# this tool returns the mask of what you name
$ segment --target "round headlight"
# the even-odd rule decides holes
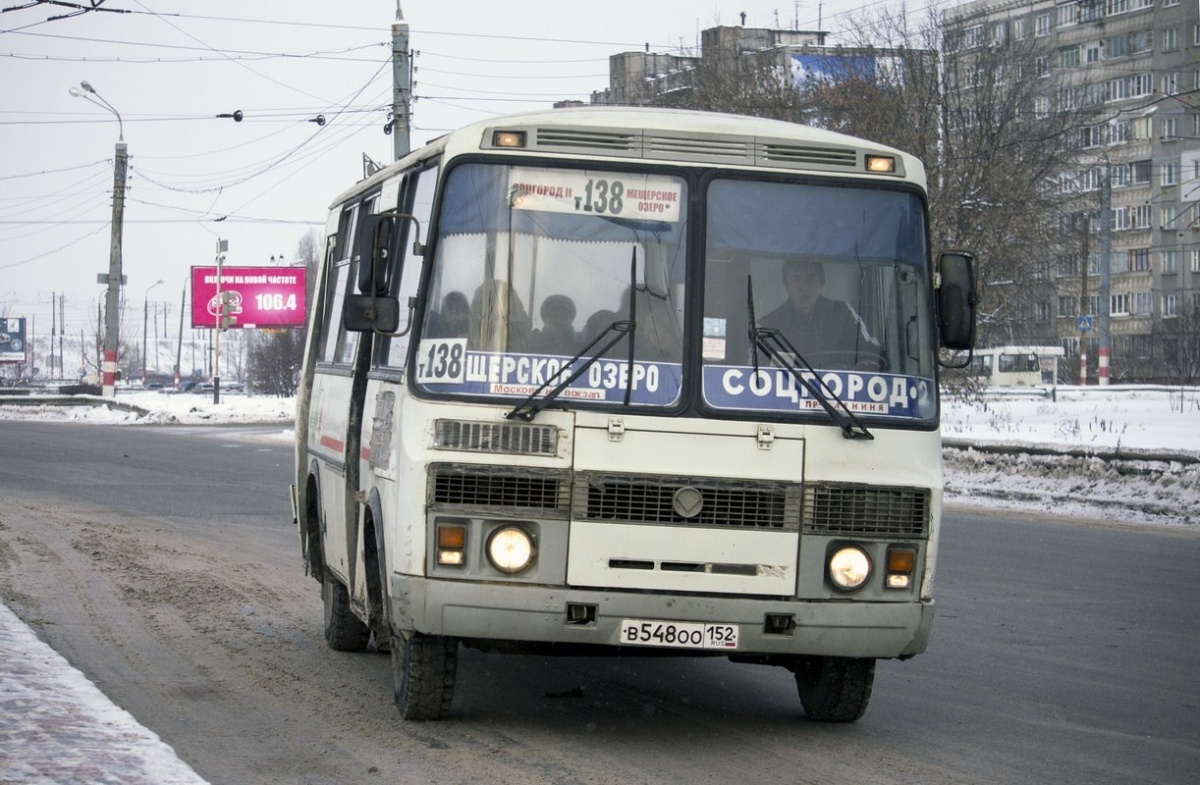
[[[846,546],[840,548],[831,554],[828,563],[828,573],[830,581],[837,587],[844,590],[851,590],[859,588],[869,579],[871,572],[871,562],[863,550],[855,546]]]
[[[532,562],[534,555],[534,544],[529,534],[519,527],[510,525],[499,528],[490,535],[487,542],[487,553],[489,561],[499,571],[510,574],[518,573],[528,568]]]

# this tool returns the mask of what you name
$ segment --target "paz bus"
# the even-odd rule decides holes
[[[821,721],[856,721],[867,708],[878,658],[906,659],[925,650],[930,636],[942,492],[938,366],[941,349],[970,349],[976,328],[973,260],[963,251],[930,256],[924,169],[913,156],[863,140],[784,122],[708,113],[620,108],[577,108],[491,119],[446,134],[348,189],[333,202],[308,330],[297,408],[295,481],[291,493],[306,571],[321,583],[326,643],[336,650],[390,649],[396,705],[404,719],[439,720],[451,712],[460,646],[519,653],[715,656],[791,670],[806,715]],[[772,316],[816,290],[828,315],[804,330],[770,325]],[[801,258],[811,282],[794,283],[787,266]]]
[[[1034,386],[1046,383],[1057,384],[1059,358],[1065,357],[1065,350],[1059,346],[1000,346],[974,349],[970,366],[972,374],[991,386],[1005,387],[1012,386]],[[1048,370],[1043,371],[1043,365],[1048,366]]]

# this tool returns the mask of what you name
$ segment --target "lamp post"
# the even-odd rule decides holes
[[[115,146],[112,221],[109,268],[108,274],[98,274],[98,281],[107,285],[105,305],[105,329],[101,370],[102,374],[102,396],[115,398],[115,386],[118,358],[119,336],[119,312],[120,288],[123,283],[121,250],[127,163],[127,149],[123,137],[123,121],[118,111],[94,90],[87,81],[81,81],[79,88],[73,87],[68,90],[73,97],[81,97],[109,111],[117,118],[119,126],[119,138]]]
[[[148,351],[147,347],[148,329],[148,296],[150,291],[154,288],[164,283],[162,279],[159,280],[147,287],[144,297],[143,339],[142,362],[142,369],[141,380],[144,389],[147,378],[147,371]]]

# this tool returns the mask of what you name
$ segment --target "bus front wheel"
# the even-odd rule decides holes
[[[798,658],[790,668],[794,673],[800,698],[806,714],[813,720],[825,722],[854,722],[861,718],[866,711],[872,690],[876,663],[874,659],[867,659],[813,656]]]
[[[456,639],[439,636],[425,636],[410,632],[405,636],[392,633],[390,649],[395,701],[400,714],[406,720],[441,720],[449,714],[456,681],[458,643]]]

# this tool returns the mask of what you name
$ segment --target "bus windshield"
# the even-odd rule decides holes
[[[909,191],[739,179],[716,179],[708,186],[707,199],[702,353],[704,403],[717,410],[821,415],[818,386],[857,415],[931,421],[936,415],[934,388],[934,351],[923,206],[919,197]]]
[[[617,170],[550,168],[472,163],[453,168],[444,187],[433,270],[415,366],[417,384],[429,392],[514,399],[565,379],[589,358],[568,362],[602,333],[621,338],[560,395],[560,404],[575,401],[668,407],[679,402],[682,388],[683,326],[688,211],[686,181],[677,177]],[[636,328],[624,334],[609,328],[632,319]]]

